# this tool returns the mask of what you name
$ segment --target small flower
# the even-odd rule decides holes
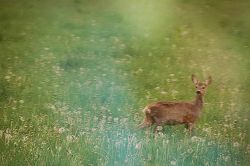
[[[174,160],[169,163],[172,165],[176,165],[176,161]]]
[[[69,148],[67,151],[67,155],[70,155],[71,157],[72,153],[72,152]]]
[[[194,135],[191,139],[192,142],[204,142],[205,140],[199,137],[195,136]]]
[[[5,136],[5,140],[7,143],[8,144],[12,138],[13,136],[9,133],[5,133],[4,136]]]
[[[233,146],[235,147],[239,147],[240,145],[238,142],[234,142]]]
[[[65,128],[62,127],[58,129],[58,133],[61,134],[65,132]]]
[[[160,93],[164,95],[164,94],[168,93],[165,91],[161,91]]]
[[[94,122],[98,122],[98,117],[96,116],[94,116],[93,120]]]
[[[112,121],[112,117],[110,115],[108,118],[108,121]]]
[[[62,147],[60,146],[56,146],[56,148],[58,151],[59,153],[61,151]]]
[[[21,116],[19,117],[22,122],[26,121],[25,120],[25,118]]]
[[[157,126],[157,129],[155,130],[159,131],[163,130],[163,127],[161,126]]]
[[[193,153],[193,149],[189,148],[191,149],[189,149],[186,151],[190,154]]]
[[[250,144],[248,144],[247,147],[247,151],[250,155]]]
[[[161,88],[158,86],[154,88],[156,89],[154,90],[159,90]]]
[[[174,74],[170,74],[171,77],[176,76]]]
[[[161,138],[165,137],[164,136],[163,132],[158,132],[159,137]]]
[[[140,141],[139,143],[136,144],[135,148],[137,149],[141,149],[142,145]]]
[[[174,95],[180,93],[176,90],[173,90],[170,92]]]
[[[8,76],[8,75],[4,77],[6,80],[10,80],[11,76]]]
[[[224,161],[228,161],[230,158],[230,156],[225,156],[223,157]]]
[[[56,106],[52,104],[50,104],[49,103],[48,108],[52,110],[56,110]]]
[[[169,143],[169,142],[168,138],[167,141],[165,138],[163,141],[164,146],[165,145]]]
[[[3,130],[0,130],[0,139],[3,135]]]
[[[114,118],[114,122],[117,123],[118,123],[119,119],[120,118]]]
[[[94,132],[98,129],[95,128],[92,128],[91,131]]]
[[[211,133],[211,128],[203,128],[202,130],[207,133]]]
[[[74,142],[74,136],[72,135],[68,135],[66,138],[67,142],[71,143]]]
[[[22,140],[24,142],[26,142],[28,140],[28,136],[24,136]]]

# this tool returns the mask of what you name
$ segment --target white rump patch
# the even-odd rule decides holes
[[[145,113],[151,113],[151,111],[148,107],[147,105],[142,111]]]

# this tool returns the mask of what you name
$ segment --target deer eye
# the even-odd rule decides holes
[[[202,89],[205,89],[205,87],[202,87]]]

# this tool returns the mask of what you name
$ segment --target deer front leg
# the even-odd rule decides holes
[[[153,124],[144,120],[138,127],[140,129],[142,129],[148,127],[152,125]]]
[[[142,129],[150,126],[153,124],[153,120],[150,114],[151,113],[145,112],[145,117],[142,123],[138,126],[140,128],[138,129]]]
[[[194,123],[187,123],[186,125],[186,129],[187,129],[189,133],[193,133],[192,132],[194,128]]]

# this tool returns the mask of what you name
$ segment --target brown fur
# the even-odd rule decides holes
[[[140,123],[140,128],[144,128],[152,125],[153,124],[157,125],[155,126],[160,126],[165,124],[170,125],[181,124],[185,124],[187,129],[190,131],[193,129],[194,124],[200,116],[201,111],[203,106],[203,97],[205,93],[205,91],[207,87],[211,82],[212,81],[211,77],[203,83],[199,82],[195,77],[196,76],[192,75],[192,80],[196,87],[196,94],[197,92],[196,99],[192,102],[158,102],[150,104],[144,108],[143,112],[144,112],[145,116],[144,120],[141,125]]]

